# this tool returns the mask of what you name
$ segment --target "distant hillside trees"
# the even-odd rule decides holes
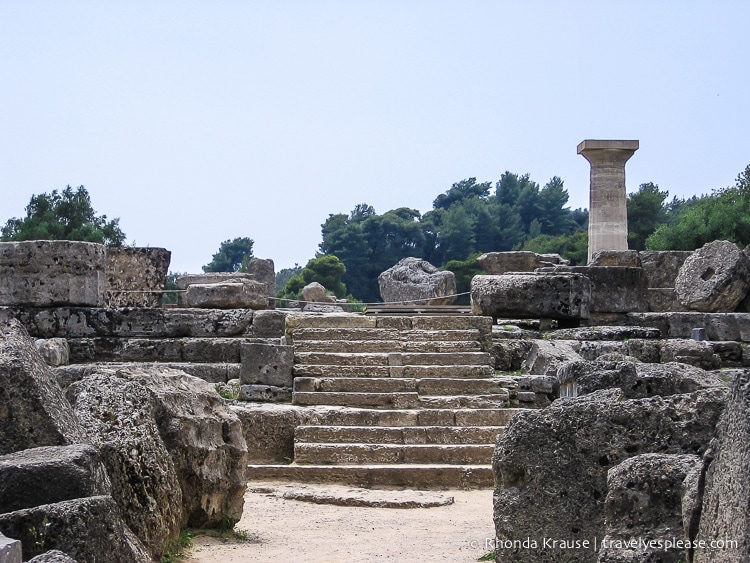
[[[750,244],[750,164],[736,177],[735,185],[715,191],[711,194],[686,200],[675,200],[663,207],[664,221],[647,237],[645,245],[648,250],[692,250],[714,240],[728,240],[742,247]]]
[[[464,261],[483,252],[512,250],[537,237],[569,236],[584,228],[579,221],[586,221],[587,215],[583,210],[572,211],[567,207],[568,195],[560,178],[554,177],[542,187],[526,176],[506,172],[493,187],[491,182],[478,183],[475,177],[456,183],[433,201],[433,209],[423,215],[416,209],[400,208],[379,215],[368,203],[359,204],[348,214],[331,214],[322,226],[322,241],[319,247],[321,255],[336,255],[347,266],[342,280],[353,295],[365,302],[378,302],[380,298],[377,276],[403,258],[410,256],[420,257],[438,266],[444,265],[450,261]]]

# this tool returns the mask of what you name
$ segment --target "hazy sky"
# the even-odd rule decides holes
[[[358,202],[373,205],[378,213],[406,205],[427,212],[435,197],[466,177],[496,182],[504,171],[527,173],[542,186],[555,174],[564,179],[572,207],[588,207],[588,163],[576,153],[576,145],[585,138],[640,139],[640,148],[627,165],[628,191],[649,180],[681,197],[729,186],[750,161],[750,2],[713,0],[528,1],[352,0],[330,1],[68,1],[0,0],[0,222],[22,216],[32,194],[84,184],[98,212],[119,218],[130,243],[171,249],[173,271],[199,272],[223,240],[245,235],[255,240],[255,256],[274,259],[278,270],[313,258],[320,240],[320,226],[330,213],[348,213]]]

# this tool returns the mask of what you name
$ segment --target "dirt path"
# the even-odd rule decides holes
[[[337,506],[283,499],[270,492],[248,492],[245,497],[244,515],[237,527],[248,531],[254,538],[251,542],[239,543],[206,537],[196,537],[186,563],[220,563],[254,561],[264,562],[296,561],[333,563],[359,561],[432,561],[473,562],[486,553],[485,539],[494,537],[492,518],[492,490],[470,491],[452,490],[440,492],[454,498],[454,503],[446,506],[408,509]]]

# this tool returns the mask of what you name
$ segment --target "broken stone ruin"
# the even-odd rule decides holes
[[[406,258],[379,276],[383,304],[355,314],[316,283],[305,288],[299,306],[274,308],[274,266],[271,260],[253,260],[246,273],[181,275],[176,306],[161,305],[170,255],[165,249],[111,248],[84,242],[36,241],[0,244],[0,561],[157,562],[183,529],[231,526],[241,517],[247,483],[266,481],[387,489],[494,488],[495,561],[501,562],[750,561],[750,416],[750,278],[747,252],[728,241],[714,241],[693,252],[628,250],[623,218],[624,165],[638,147],[637,141],[583,141],[578,150],[591,164],[590,258],[586,266],[572,266],[558,255],[494,251],[477,259],[484,271],[471,282],[471,309],[453,306],[455,277],[418,258]]]

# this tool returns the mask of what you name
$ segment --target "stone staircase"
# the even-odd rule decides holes
[[[418,488],[460,487],[493,487],[490,462],[497,436],[518,409],[509,409],[508,379],[496,377],[490,354],[485,351],[491,341],[491,318],[468,316],[307,316],[287,318],[287,339],[294,347],[295,354],[293,402],[316,410],[313,423],[295,427],[294,462],[289,465],[250,465],[249,475],[251,479],[297,480],[304,482],[341,482],[372,487],[402,486]]]

